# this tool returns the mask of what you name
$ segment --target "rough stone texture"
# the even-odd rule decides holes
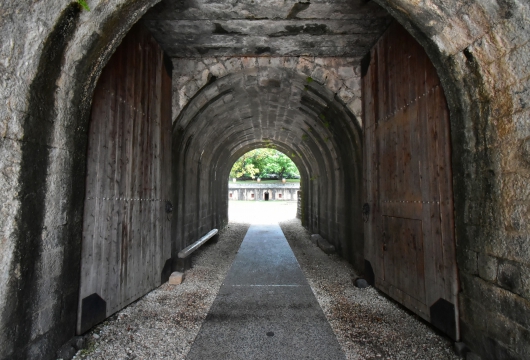
[[[0,359],[53,358],[58,348],[74,335],[75,303],[78,296],[79,258],[83,202],[87,123],[93,85],[104,64],[121,38],[147,6],[151,1],[134,2],[124,6],[118,2],[103,2],[96,12],[82,12],[77,4],[64,1],[22,3],[3,2],[0,26],[3,36],[0,53],[0,95],[7,106],[0,108],[1,150],[0,172],[4,183],[0,196],[2,206],[0,251]],[[116,17],[117,8],[127,20],[99,27]]]
[[[482,360],[482,357],[477,354],[472,352],[467,352],[465,358],[467,360]]]
[[[175,120],[190,100],[194,96],[215,77],[219,77],[240,72],[244,69],[254,68],[258,71],[262,68],[272,67],[276,68],[295,69],[303,76],[328,88],[340,98],[354,114],[360,123],[362,114],[360,72],[360,58],[350,57],[268,57],[219,57],[197,58],[173,58],[174,71],[173,76],[173,116]]]
[[[320,249],[325,253],[327,254],[331,254],[335,253],[335,247],[326,240],[321,237],[317,240],[317,244]]]
[[[304,3],[291,0],[287,1],[262,1],[235,3],[223,2],[215,4],[205,0],[186,2],[164,0],[147,13],[144,20],[162,46],[164,46],[171,57],[191,58],[221,56],[289,55],[294,56],[363,56],[389,23],[390,19],[387,13],[374,3],[361,0],[324,2],[318,1]]]
[[[74,333],[79,250],[80,246],[84,185],[88,111],[95,82],[102,68],[126,32],[157,0],[89,0],[92,11],[74,12],[70,0],[28,1],[4,0],[0,13],[0,98],[3,105],[0,111],[0,358],[50,358]],[[530,141],[530,65],[530,4],[525,0],[452,1],[375,0],[410,31],[427,50],[441,77],[451,111],[457,247],[462,289],[460,298],[463,341],[484,358],[528,358],[530,339],[528,280],[530,261],[530,225],[528,220],[530,189],[529,145]],[[310,76],[317,66],[304,58],[287,57],[285,67]],[[244,3],[235,6],[221,1],[216,9],[216,19],[232,20],[233,15],[247,10]],[[296,6],[290,17],[304,18],[308,14],[329,11],[325,2],[316,2],[307,9]],[[206,208],[218,209],[227,205],[222,202],[209,203],[204,196],[202,208],[192,207],[186,215],[191,219],[202,217]],[[295,4],[288,9],[272,2],[270,8],[287,18]],[[233,64],[219,64],[211,72],[221,78]],[[494,277],[491,263],[483,260],[484,255],[496,259],[498,272]],[[304,209],[316,201],[309,186]],[[333,0],[333,6],[349,10],[350,4]],[[333,80],[327,85],[332,93],[341,90]],[[494,330],[499,323],[511,331],[501,334]],[[256,67],[253,58],[242,61],[244,67]],[[478,255],[474,258],[459,255],[470,250]],[[271,57],[270,67],[277,68],[279,59]],[[477,268],[468,264],[466,259],[478,259]],[[308,156],[306,168],[319,161]],[[196,175],[214,179],[212,174],[191,172]],[[347,188],[338,188],[336,194],[341,197]],[[337,11],[339,19],[351,11]],[[351,153],[349,164],[358,164]],[[360,208],[361,203],[351,203],[352,209]],[[337,212],[351,212],[337,205]]]
[[[57,359],[65,360],[69,360],[73,358],[73,357],[76,353],[76,349],[73,348],[70,344],[66,344],[58,350],[56,355]]]
[[[318,240],[322,238],[321,237],[319,234],[312,234],[310,238],[312,243],[315,245],[319,244],[318,243]]]
[[[478,259],[478,273],[481,278],[485,280],[494,282],[497,278],[498,260],[494,257],[481,253]]]
[[[457,342],[454,344],[454,348],[456,355],[466,358],[466,353],[470,352],[469,351],[469,349],[465,343],[461,342]]]
[[[401,306],[371,287],[362,289],[355,287],[351,280],[358,275],[348,262],[336,255],[326,255],[310,242],[309,232],[301,226],[298,220],[281,221],[280,225],[311,287],[342,347],[348,360],[385,359],[407,360],[411,359],[426,360],[456,360],[460,358],[454,354],[453,342],[438,333],[426,323],[413,316]]]
[[[362,289],[367,288],[370,286],[368,282],[364,279],[360,278],[355,281],[355,286]]]
[[[228,194],[228,175],[234,162],[245,153],[257,147],[273,147],[288,155],[296,164],[301,173],[301,182],[307,201],[303,203],[304,224],[327,238],[336,248],[338,252],[347,258],[359,268],[363,267],[362,250],[362,225],[359,214],[360,208],[352,205],[360,201],[360,163],[361,129],[352,113],[336,97],[329,89],[295,70],[281,67],[276,68],[270,66],[252,67],[219,78],[201,89],[175,120],[173,136],[174,151],[173,184],[182,184],[175,192],[176,220],[174,224],[174,238],[178,248],[184,247],[199,234],[226,223]]]
[[[180,285],[184,279],[184,275],[186,274],[179,272],[174,272],[170,275],[169,280],[169,282],[167,282],[171,285]]]

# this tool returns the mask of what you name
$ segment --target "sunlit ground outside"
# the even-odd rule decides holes
[[[272,224],[296,218],[297,205],[297,201],[241,201],[231,200],[229,203],[229,222],[256,224]]]

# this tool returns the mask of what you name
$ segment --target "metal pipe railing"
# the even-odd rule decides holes
[[[205,235],[195,242],[179,252],[178,254],[178,258],[182,259],[186,258],[195,251],[207,241],[213,237],[217,234],[218,234],[218,229],[213,229]]]

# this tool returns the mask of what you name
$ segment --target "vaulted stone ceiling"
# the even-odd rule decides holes
[[[173,61],[173,183],[177,185],[177,218],[174,230],[176,243],[186,246],[195,231],[225,222],[227,218],[227,184],[229,171],[235,160],[246,152],[258,147],[274,147],[290,156],[299,168],[304,186],[304,223],[334,243],[341,254],[362,270],[362,225],[359,221],[361,190],[361,126],[358,120],[360,99],[360,61],[392,21],[387,12],[371,1],[359,0],[312,1],[305,2],[265,0],[220,1],[202,0],[164,0],[146,13],[142,21]],[[196,213],[201,217],[189,218]],[[191,201],[188,194],[195,194]]]
[[[188,194],[198,194],[196,199],[186,200],[185,211],[177,211],[179,217],[176,223],[176,240],[185,245],[187,234],[194,229],[211,226],[213,216],[217,224],[227,220],[228,201],[227,184],[230,169],[238,157],[255,148],[264,147],[273,147],[287,154],[296,164],[300,172],[305,193],[304,218],[310,228],[319,228],[319,232],[336,245],[342,255],[361,269],[364,263],[357,254],[362,253],[362,223],[353,219],[360,219],[360,201],[361,179],[361,129],[354,116],[331,90],[293,69],[268,66],[245,69],[219,78],[203,87],[190,101],[175,121],[173,129],[173,182],[178,192],[177,199],[185,199]],[[201,218],[194,220],[188,217],[196,210],[201,213]]]
[[[203,0],[164,0],[149,11],[144,17],[144,22],[170,57],[183,57],[187,58],[228,56],[332,56],[363,57],[387,27],[391,19],[387,12],[370,0],[343,0],[298,2],[290,0],[223,0],[219,1]]]

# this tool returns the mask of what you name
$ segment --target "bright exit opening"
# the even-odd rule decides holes
[[[234,222],[257,224],[276,223],[297,217],[298,201],[301,193],[300,180],[300,173],[294,162],[285,154],[275,149],[265,148],[259,148],[248,152],[239,158],[234,164],[230,172],[228,190],[229,202],[229,221]]]

